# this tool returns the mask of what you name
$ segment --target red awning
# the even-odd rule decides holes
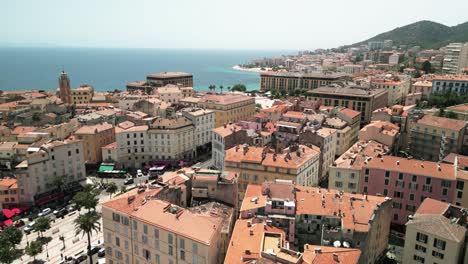
[[[10,219],[8,219],[4,221],[4,225],[7,226],[9,226],[13,224],[13,221]]]
[[[3,213],[6,218],[10,218],[14,216],[16,214],[12,211],[14,210],[7,209],[3,209]]]

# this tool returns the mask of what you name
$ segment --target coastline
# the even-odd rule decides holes
[[[244,68],[238,65],[236,65],[232,67],[232,69],[240,71],[251,72],[255,72],[260,73],[267,72],[271,70],[271,68],[265,68],[265,70],[263,70],[260,68],[259,67],[255,68]]]

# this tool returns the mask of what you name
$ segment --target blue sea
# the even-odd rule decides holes
[[[165,71],[181,71],[193,73],[195,90],[207,90],[210,84],[228,86],[238,83],[243,83],[251,90],[259,88],[259,73],[249,72],[243,72],[232,69],[234,65],[246,63],[253,59],[295,53],[291,51],[207,50],[171,49],[131,49],[79,48],[31,48],[1,47],[0,52],[0,89],[5,91],[34,89],[43,90],[55,90],[58,86],[57,81],[59,74],[62,69],[67,72],[71,80],[72,87],[77,87],[81,84],[90,84],[98,91],[108,91],[117,89],[124,90],[127,82],[144,80],[147,74]]]

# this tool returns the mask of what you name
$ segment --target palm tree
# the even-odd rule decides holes
[[[101,225],[99,221],[100,219],[100,215],[95,211],[90,211],[82,215],[79,215],[77,219],[76,218],[74,222],[75,224],[75,229],[76,235],[82,234],[83,236],[87,235],[88,240],[88,244],[87,247],[88,251],[87,253],[89,257],[90,263],[91,264],[92,264],[91,245],[91,235],[93,231],[97,233],[100,231],[100,227]]]
[[[86,185],[83,190],[77,193],[73,198],[73,200],[79,209],[84,208],[89,210],[87,211],[95,210],[96,207],[99,202],[98,196],[101,190],[95,189],[90,185]]]
[[[219,88],[220,88],[221,94],[222,94],[224,86],[223,88],[223,85],[220,85]]]
[[[42,252],[42,248],[43,246],[41,242],[39,241],[32,241],[29,243],[30,244],[26,246],[25,251],[26,254],[33,257],[33,261],[35,264],[36,260],[36,256]]]
[[[106,192],[110,194],[110,199],[112,196],[112,194],[116,193],[118,189],[118,185],[117,187],[116,183],[112,182],[108,184],[107,183]]]
[[[228,86],[227,89],[230,93],[232,88],[231,87],[231,86]]]

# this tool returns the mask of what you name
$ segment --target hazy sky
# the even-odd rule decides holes
[[[250,49],[301,49],[328,48],[360,41],[396,27],[421,20],[430,20],[451,26],[468,21],[468,0],[394,0],[390,1],[376,0],[203,0],[18,0],[2,0],[0,4],[0,45],[22,45],[43,46],[47,45],[101,47],[185,48]]]

